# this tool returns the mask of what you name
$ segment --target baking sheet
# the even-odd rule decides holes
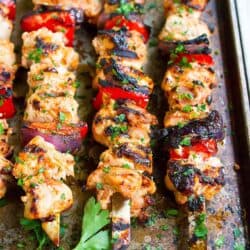
[[[209,26],[213,31],[211,45],[216,63],[216,71],[218,75],[219,86],[213,93],[213,106],[219,110],[224,117],[226,133],[225,145],[221,147],[219,154],[225,166],[225,174],[226,184],[223,190],[207,205],[208,213],[208,225],[209,233],[208,237],[209,249],[216,249],[216,240],[221,236],[225,237],[224,245],[220,249],[231,250],[237,245],[246,246],[247,236],[245,218],[246,211],[244,207],[250,199],[239,193],[246,194],[249,180],[243,178],[243,183],[240,176],[247,176],[250,171],[248,166],[249,160],[249,153],[247,146],[248,139],[243,129],[246,123],[241,101],[241,91],[240,72],[237,72],[237,62],[231,25],[229,1],[221,1],[211,0],[204,14],[204,19],[209,22]],[[186,225],[186,215],[180,211],[178,217],[167,217],[164,212],[168,210],[177,208],[172,194],[165,189],[162,178],[165,174],[166,159],[155,159],[154,170],[154,178],[157,184],[158,190],[154,197],[155,205],[149,208],[150,220],[146,223],[133,222],[131,250],[148,249],[186,249],[186,239],[184,234]],[[66,228],[66,233],[62,240],[62,248],[66,250],[72,249],[79,240],[83,207],[85,202],[91,194],[84,190],[84,182],[88,173],[97,166],[99,154],[105,149],[89,138],[84,142],[83,149],[76,158],[78,163],[76,167],[76,179],[69,180],[70,187],[72,188],[75,200],[73,207],[62,215],[62,221]],[[19,199],[23,192],[18,188],[14,186],[8,190],[7,196],[8,204],[0,209],[0,249],[18,249],[18,243],[22,243],[25,249],[36,249],[36,245],[31,236],[20,227],[19,220],[23,215],[23,206]],[[94,71],[95,55],[91,45],[91,41],[95,34],[95,29],[85,24],[77,33],[78,42],[76,47],[82,58],[82,63],[78,73],[82,84],[77,95],[80,106],[79,114],[83,120],[87,120],[90,125],[93,115],[93,111],[91,107],[91,100],[94,94],[91,85],[91,76]],[[150,54],[146,71],[153,79],[156,85],[150,109],[162,122],[166,106],[160,86],[167,63],[165,59],[159,55],[155,42],[151,42],[149,48]],[[14,87],[16,98],[16,103],[19,107],[17,117],[12,121],[15,131],[12,142],[15,146],[16,153],[19,149],[19,128],[24,106],[24,97],[27,92],[26,73],[22,68],[18,73]],[[163,8],[161,0],[146,2],[146,9],[149,13],[147,22],[153,26],[152,32],[153,38],[157,36],[164,22]],[[16,51],[20,54],[21,45],[19,21],[20,16],[33,8],[30,0],[17,0],[17,6],[18,18],[16,22],[16,30],[13,36],[13,40],[16,44]],[[239,229],[242,234],[238,237],[234,236],[234,229]],[[236,172],[234,168],[236,162],[241,168]],[[162,230],[162,225],[168,225],[167,231]],[[48,249],[56,249],[49,245]]]

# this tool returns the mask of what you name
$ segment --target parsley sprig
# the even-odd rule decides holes
[[[110,213],[106,210],[101,210],[101,207],[99,203],[95,201],[95,198],[91,197],[86,204],[84,210],[84,214],[82,224],[82,233],[81,238],[78,244],[74,249],[75,250],[85,250],[89,249],[93,250],[98,249],[106,250],[110,249],[110,237],[109,230],[100,230],[102,229],[107,225],[110,223],[109,214]]]

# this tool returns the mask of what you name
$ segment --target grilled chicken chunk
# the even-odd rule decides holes
[[[164,27],[159,35],[159,39],[165,41],[179,41],[179,42],[183,41],[192,40],[204,34],[208,36],[210,35],[210,32],[206,23],[205,23],[199,19],[201,12],[194,10],[190,11],[185,5],[180,4],[174,5],[166,3],[165,6],[167,10],[167,18]]]
[[[187,203],[190,197],[197,197],[203,195],[207,200],[211,200],[213,196],[217,194],[220,190],[224,184],[224,176],[222,163],[219,159],[215,157],[211,157],[205,160],[197,154],[196,157],[192,156],[188,159],[175,161],[171,159],[168,163],[167,174],[165,180],[166,185],[170,190],[174,192],[176,200],[179,204],[183,204]]]
[[[97,63],[97,68],[96,75],[93,81],[93,88],[110,87],[118,87],[123,89],[127,91],[136,92],[140,94],[150,95],[152,93],[154,85],[153,81],[144,73],[142,71],[130,66],[125,66],[122,64],[118,63],[111,57],[107,57],[103,58],[101,57]]]
[[[59,238],[60,226],[58,218],[58,214],[70,208],[73,203],[72,193],[69,187],[63,183],[67,176],[74,176],[74,160],[72,155],[58,152],[52,144],[45,142],[43,138],[37,136],[30,141],[19,155],[16,163],[13,169],[12,173],[18,180],[20,186],[21,184],[26,194],[26,195],[21,198],[25,205],[24,216],[30,219],[39,219],[43,220],[43,227],[47,230],[45,230],[52,241],[57,245],[59,244]],[[51,223],[46,223],[48,221]]]
[[[99,166],[103,165],[101,164],[108,165],[110,169],[110,167],[121,167],[129,169],[135,169],[139,171],[146,172],[150,174],[152,174],[152,152],[150,147],[146,147],[141,145],[130,143],[124,143],[124,144],[116,146],[105,151],[101,154]]]
[[[133,66],[139,70],[144,64],[146,59],[147,52],[146,54],[146,45],[144,44],[143,37],[137,32],[133,31],[129,31],[125,28],[116,30],[112,29],[113,30],[103,30],[99,31],[97,36],[92,43],[94,47],[97,54],[102,57],[112,56],[116,61],[116,58],[121,58],[123,63],[125,62],[124,66]]]
[[[76,81],[76,77],[74,73],[72,72],[67,71],[67,69],[63,67],[55,67],[51,64],[33,64],[30,69],[30,70],[28,74],[28,83],[30,87],[33,91],[41,87],[42,86],[46,86],[47,89],[53,91],[51,92],[59,91],[57,92],[63,91],[69,94],[70,95],[74,95],[76,91],[76,88],[72,85],[74,85]]]
[[[0,40],[0,64],[3,65],[3,64],[7,66],[12,67],[15,63],[14,45],[15,44],[13,44],[6,40]]]
[[[66,123],[68,124],[73,123],[75,124],[79,122],[78,112],[78,104],[76,100],[66,92],[51,92],[53,91],[48,92],[46,86],[42,86],[28,97],[26,110],[24,116],[24,122],[50,122],[57,121],[62,123]]]
[[[104,210],[110,205],[111,201],[112,195],[118,192],[125,198],[131,199],[131,215],[137,217],[145,206],[149,195],[154,193],[156,189],[154,182],[147,177],[143,175],[137,171],[132,169],[128,169],[121,167],[112,167],[108,170],[109,165],[105,165],[101,162],[99,167],[95,171],[90,174],[87,181],[87,188],[92,189],[97,188],[97,198],[101,205]]]
[[[148,146],[150,142],[150,129],[152,125],[156,125],[157,121],[156,117],[149,113],[144,109],[137,106],[131,101],[124,101],[122,100],[118,101],[110,100],[95,116],[92,128],[94,138],[98,142],[109,147],[117,144],[122,144],[125,142],[134,142],[140,145],[144,146]]]
[[[8,66],[4,64],[0,63],[0,86],[6,86],[4,87],[10,88],[12,87],[12,83],[14,79],[16,70],[16,67],[14,66]]]
[[[101,12],[102,8],[102,2],[98,0],[74,0],[70,1],[66,0],[33,0],[34,5],[40,5],[57,6],[61,7],[64,9],[69,9],[74,8],[81,9],[83,10],[85,15],[89,18],[93,18],[95,17]]]
[[[7,190],[7,183],[10,178],[11,174],[12,168],[13,167],[11,162],[7,160],[4,156],[0,154],[0,199],[4,196]],[[0,145],[1,147],[1,142]]]
[[[10,40],[11,33],[13,29],[13,25],[11,21],[6,17],[5,18],[2,14],[1,16],[1,11],[0,14],[0,19],[1,29],[0,36],[0,40]]]
[[[46,28],[42,28],[38,30],[31,32],[27,32],[23,33],[22,37],[23,41],[22,54],[22,65],[27,68],[31,66],[34,63],[43,63],[51,65],[52,63],[56,67],[62,66],[67,68],[70,71],[74,71],[78,67],[79,59],[79,55],[75,52],[73,48],[65,46],[66,40],[63,33],[59,32],[52,32]]]
[[[164,119],[164,127],[169,128],[167,127],[180,126],[180,127],[193,120],[194,120],[198,118],[203,119],[208,116],[208,106],[202,106],[205,108],[202,111],[200,106],[196,107],[194,106],[187,109],[186,112],[177,110],[173,110],[166,113]]]
[[[6,157],[10,155],[12,151],[12,147],[8,144],[8,139],[11,133],[12,133],[12,129],[10,129],[6,120],[4,119],[0,119],[0,155]]]
[[[180,66],[178,63],[168,68],[162,83],[162,89],[164,90],[171,109],[177,109],[182,110],[189,105],[193,106],[198,105],[204,104],[210,96],[213,88],[216,86],[216,77],[214,71],[209,67],[200,64],[196,62],[192,62],[185,66]]]

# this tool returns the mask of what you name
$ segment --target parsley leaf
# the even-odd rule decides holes
[[[196,221],[195,229],[194,233],[197,238],[201,239],[205,239],[207,235],[208,231],[208,230],[205,224],[206,214],[203,213],[199,215]]]
[[[2,123],[0,123],[0,135],[3,135],[4,133],[4,128]]]
[[[97,202],[96,204],[95,198],[91,197],[85,206],[84,210],[84,214],[82,224],[82,233],[80,241],[76,247],[75,246],[74,250],[84,250],[89,249],[94,250],[101,249],[105,250],[110,248],[110,239],[109,232],[108,230],[104,230],[100,231],[105,226],[110,223],[109,214],[110,213],[106,210],[101,210],[101,205]]]
[[[40,63],[42,54],[43,54],[43,50],[40,48],[38,48],[32,51],[28,54],[28,59],[34,61],[36,63]]]
[[[38,242],[38,245],[37,250],[41,250],[45,248],[44,247],[50,243],[50,241],[46,234],[45,233],[42,229],[41,224],[38,220],[30,220],[25,218],[21,218],[20,221],[21,226],[26,230],[29,231],[33,231],[35,235]]]

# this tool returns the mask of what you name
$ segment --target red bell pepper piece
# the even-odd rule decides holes
[[[14,20],[16,15],[16,1],[14,0],[0,0],[0,3],[4,4],[8,9],[8,17],[10,20]]]
[[[32,12],[24,16],[21,21],[21,28],[25,31],[29,32],[37,30],[41,28],[45,27],[52,31],[53,32],[63,32],[67,40],[67,46],[73,46],[76,22],[74,16],[68,11],[57,10],[53,10],[51,11],[46,11],[42,13],[36,12]]]
[[[4,88],[0,88],[0,118],[7,118],[5,119],[12,118],[14,116],[15,112],[16,112],[15,107],[13,103],[13,99],[12,92],[9,91],[11,90]]]
[[[88,125],[89,124],[85,123],[80,127],[80,131],[81,139],[84,139],[86,136],[88,132]]]
[[[126,91],[120,88],[114,87],[108,87],[104,88],[100,88],[98,93],[93,102],[93,105],[96,110],[100,109],[103,104],[103,100],[104,96],[108,96],[109,98],[117,100],[118,99],[127,99],[135,101],[135,103],[139,106],[143,108],[146,108],[147,105],[149,100],[147,95],[139,94],[132,92]]]
[[[182,62],[180,61],[184,59],[182,58],[186,58],[186,59],[188,63],[197,62],[200,64],[206,65],[209,66],[213,66],[214,64],[213,58],[209,55],[205,54],[189,54],[179,53],[175,61],[175,63],[177,63]]]
[[[110,29],[114,28],[112,27],[117,27],[122,28],[120,27],[125,27],[129,30],[133,30],[138,32],[143,36],[145,44],[148,41],[149,37],[149,32],[145,25],[142,24],[135,21],[132,21],[125,18],[124,16],[118,15],[106,21],[104,28],[109,30]]]
[[[170,158],[173,159],[186,159],[193,153],[201,153],[205,156],[203,157],[209,157],[216,154],[218,149],[217,148],[217,143],[215,139],[210,139],[206,140],[201,140],[197,142],[192,143],[192,145],[188,146],[182,146],[181,150],[179,149],[171,149],[170,152]]]

